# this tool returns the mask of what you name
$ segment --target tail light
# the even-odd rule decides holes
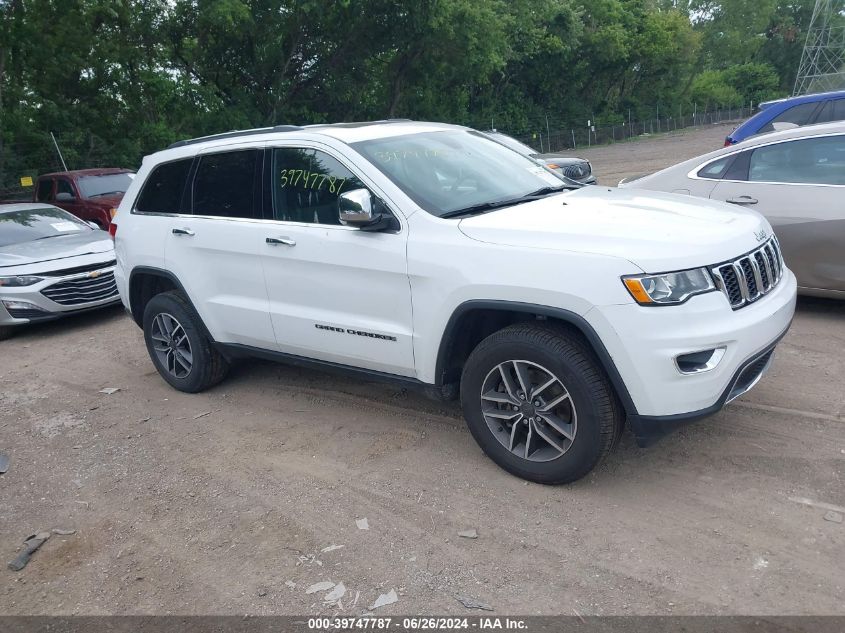
[[[108,228],[108,232],[110,236],[113,240],[116,238],[117,228],[117,224],[113,222],[111,222]]]
[[[726,137],[724,144],[724,147],[728,147],[732,145],[732,139],[731,141],[730,137]]]

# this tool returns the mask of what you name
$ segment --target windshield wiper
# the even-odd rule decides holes
[[[91,198],[108,195],[117,194],[122,194],[126,192],[120,191],[107,191],[109,192],[105,192],[93,194],[87,197]]]
[[[491,210],[508,206],[512,206],[542,198],[553,193],[556,193],[573,188],[567,185],[560,186],[547,186],[519,197],[510,199],[488,202],[450,211],[440,215],[441,218],[452,218],[467,215],[471,215],[483,213]]]

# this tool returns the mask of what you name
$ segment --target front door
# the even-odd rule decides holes
[[[265,238],[262,251],[272,323],[280,350],[290,354],[404,376],[414,376],[411,300],[406,258],[407,227],[383,232],[370,232],[339,225],[337,202],[340,193],[368,186],[329,150],[300,147],[276,147],[268,149],[265,177],[270,199],[266,201],[272,220],[264,225]]]

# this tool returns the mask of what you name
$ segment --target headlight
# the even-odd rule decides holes
[[[713,281],[708,271],[703,268],[655,275],[640,275],[623,277],[622,281],[635,300],[642,305],[667,305],[683,303],[692,296],[712,291],[716,289]]]
[[[32,285],[42,281],[42,278],[34,276],[12,276],[8,277],[0,277],[0,287],[19,287]]]

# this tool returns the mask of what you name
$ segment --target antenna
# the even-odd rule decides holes
[[[68,169],[62,154],[55,137],[51,130],[50,134],[64,169],[64,171],[68,171]]]
[[[816,0],[795,82],[793,96],[811,93],[840,90],[845,88],[845,2],[841,0]]]

